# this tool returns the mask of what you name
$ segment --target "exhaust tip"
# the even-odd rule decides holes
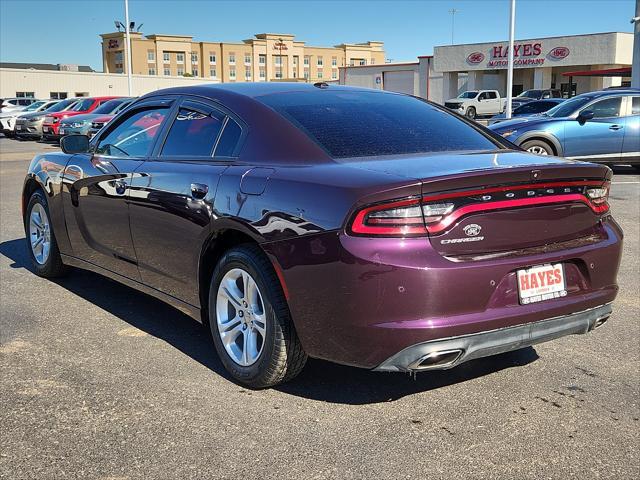
[[[419,358],[409,366],[410,370],[415,371],[434,369],[444,369],[453,366],[462,355],[464,350],[458,349],[453,349],[451,350],[435,351],[423,356]]]
[[[610,316],[605,316],[607,317],[598,318],[595,322],[592,328],[592,330],[594,330],[602,326],[608,321],[609,317]]]

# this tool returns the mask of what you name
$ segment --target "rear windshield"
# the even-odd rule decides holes
[[[293,92],[267,95],[257,98],[288,119],[320,145],[334,158],[407,154],[450,151],[495,150],[498,145],[487,137],[455,116],[414,97],[378,92],[320,90],[313,92]]]

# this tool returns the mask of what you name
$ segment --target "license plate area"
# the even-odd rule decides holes
[[[567,295],[564,267],[561,262],[556,264],[546,264],[518,270],[517,275],[519,302],[523,305],[559,298]]]

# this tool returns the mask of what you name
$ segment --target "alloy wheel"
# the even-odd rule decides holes
[[[256,282],[250,274],[241,268],[234,268],[226,273],[219,284],[216,301],[216,317],[218,334],[229,357],[237,364],[245,367],[254,364],[259,358],[263,350],[266,336],[266,315],[262,295]]]
[[[538,155],[549,155],[549,153],[544,147],[537,145],[533,145],[526,150],[529,152]]]
[[[31,249],[35,259],[40,265],[44,265],[48,260],[51,247],[51,235],[50,226],[47,214],[44,208],[40,203],[35,203],[31,211],[29,221],[29,232]]]

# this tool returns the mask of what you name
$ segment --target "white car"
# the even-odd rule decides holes
[[[33,98],[27,97],[19,97],[14,98],[8,98],[0,99],[0,113],[8,113],[12,111],[19,111],[24,109],[30,105],[38,100]]]
[[[15,133],[16,120],[21,116],[36,112],[44,111],[59,102],[59,100],[49,100],[45,101],[37,101],[21,110],[16,110],[0,113],[0,130],[5,136],[10,137],[14,135]]]

